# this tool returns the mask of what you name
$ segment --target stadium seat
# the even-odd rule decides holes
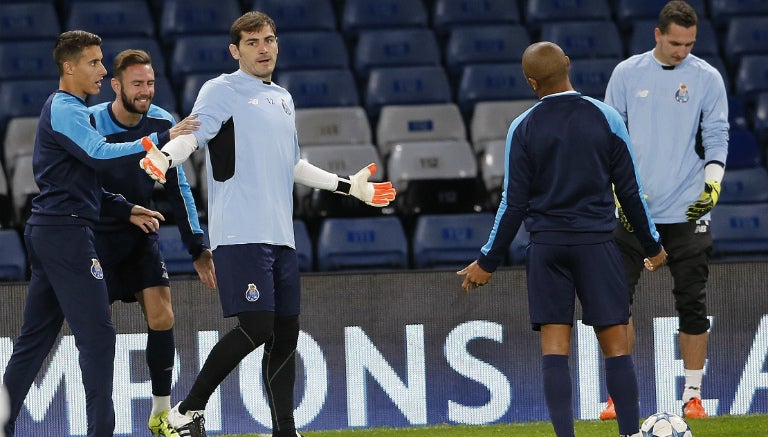
[[[517,24],[521,23],[517,0],[434,0],[433,5],[433,27],[438,36],[443,37],[451,32],[454,26],[474,25]]]
[[[282,39],[286,32],[301,31],[337,31],[336,16],[332,0],[253,0],[250,10],[256,10],[264,12],[272,18],[280,29],[281,49],[283,49]]]
[[[172,113],[177,111],[175,94],[169,81],[165,76],[156,73],[155,78],[155,93],[152,103]],[[87,103],[90,106],[108,101],[112,102],[115,98],[115,94],[111,87],[103,87],[99,94],[88,96]],[[104,83],[109,83],[106,77]]]
[[[494,215],[488,211],[479,213],[430,215],[432,214],[421,214],[416,220],[415,229],[412,240],[413,267],[420,269],[450,269],[455,271],[464,267],[476,260],[480,252],[480,248],[488,241],[488,236],[494,224]]]
[[[379,152],[384,158],[388,157],[395,144],[402,142],[452,140],[457,141],[465,141],[467,137],[465,125],[461,114],[457,106],[453,103],[444,103],[442,104],[418,105],[387,105],[382,108],[376,129],[376,140]]]
[[[0,229],[0,246],[3,250],[0,250],[0,280],[7,281],[25,281],[27,274],[27,258],[21,236],[14,229]]]
[[[487,200],[487,194],[478,175],[476,159],[468,141],[418,141],[420,142],[399,143],[395,145],[387,161],[387,176],[399,193],[395,201],[395,209],[402,216],[412,217],[421,214],[436,214],[478,212],[482,211]]]
[[[39,189],[34,179],[32,160],[32,154],[28,155],[18,155],[15,160],[14,170],[10,177],[10,184],[13,201],[13,208],[16,223],[21,224],[25,223],[31,212],[31,199],[39,193]]]
[[[0,228],[8,228],[15,224],[14,220],[15,220],[12,195],[10,189],[5,169],[0,165]]]
[[[341,20],[341,29],[348,38],[355,39],[360,30],[368,30],[380,28],[428,27],[428,13],[422,0],[351,0],[344,1]]]
[[[728,29],[723,42],[723,48],[725,59],[730,67],[737,66],[742,56],[753,54],[768,54],[768,14],[761,16],[735,17],[729,20],[728,25]],[[697,48],[699,43],[697,38]]]
[[[299,272],[309,272],[313,270],[314,261],[313,246],[305,221],[294,219],[293,224],[297,255],[299,263]]]
[[[11,118],[7,124],[3,144],[4,145],[3,156],[5,166],[9,173],[12,173],[15,160],[18,155],[31,155],[33,151],[37,128],[39,120],[39,116],[29,116],[27,117],[17,117]]]
[[[433,31],[428,28],[408,28],[404,29],[394,29],[360,30],[355,48],[355,56],[354,67],[357,77],[362,81],[366,80],[371,69],[379,67],[432,66],[441,66],[441,52]]]
[[[161,49],[157,39],[150,37],[111,37],[104,40],[101,47],[103,56],[102,61],[110,76],[112,74],[114,66],[114,59],[118,53],[128,49],[138,49],[146,51],[151,57],[153,69],[156,75],[159,74],[166,75],[167,70],[165,53]]]
[[[748,122],[746,109],[742,99],[733,95],[728,95],[728,120],[731,128],[735,127],[744,128],[748,128]]]
[[[445,61],[449,74],[453,77],[459,77],[464,66],[470,64],[519,62],[524,51],[531,42],[527,29],[523,26],[514,24],[504,25],[497,24],[493,25],[454,26],[450,32],[445,51]]]
[[[355,84],[354,77],[350,69],[324,69],[320,70],[297,70],[277,72],[275,82],[288,90],[292,95],[296,109],[328,107],[360,106],[360,102],[357,88]]]
[[[657,19],[636,20],[632,25],[631,36],[629,42],[629,55],[639,54],[651,50],[655,47],[655,41],[654,30],[658,24]],[[719,56],[718,38],[710,21],[705,18],[700,18],[697,30],[696,41],[693,48],[692,53],[699,57],[712,56]]]
[[[508,261],[510,265],[516,266],[525,265],[527,258],[527,249],[530,243],[530,235],[526,230],[524,226],[521,226],[518,231],[508,249]]]
[[[15,117],[28,117],[35,116],[39,117],[42,107],[49,96],[58,88],[58,79],[32,79],[30,80],[6,80],[0,81],[0,132],[4,132],[8,120]]]
[[[711,229],[713,240],[713,249],[712,253],[713,259],[727,261],[768,260],[768,203],[749,203],[745,204],[727,204],[719,205],[712,210]]]
[[[372,144],[372,133],[370,124],[364,109],[359,106],[348,106],[346,107],[308,108],[296,109],[296,121],[299,143],[302,147],[323,144]]]
[[[204,34],[222,36],[226,39],[225,49],[229,43],[228,36],[231,25],[242,13],[238,0],[219,0],[215,1],[203,0],[165,0],[162,4],[159,29],[161,42],[167,46],[172,45],[177,36],[188,34],[200,35]]]
[[[728,168],[725,173],[722,183],[722,190],[720,196],[719,204],[742,203],[755,203],[768,202],[768,169],[761,166],[747,168]]]
[[[12,40],[19,41],[42,40],[52,42],[62,32],[54,2],[44,2],[23,2],[19,3],[7,2],[0,3],[0,40]],[[51,47],[49,46],[48,52],[50,56]]]
[[[535,99],[528,99],[524,100],[492,101],[478,102],[475,106],[470,121],[470,127],[471,143],[475,152],[479,154],[483,153],[488,143],[492,141],[505,140],[512,121],[518,116],[530,108],[539,101]]]
[[[506,156],[506,139],[498,139],[496,140],[488,141],[479,159],[480,163],[480,168],[484,184],[488,194],[487,208],[494,211],[499,205],[503,188],[503,184],[505,176]]]
[[[582,58],[623,58],[623,47],[618,29],[613,22],[577,20],[575,21],[563,21],[543,23],[541,27],[541,40],[551,41],[559,45],[570,59],[575,60]]]
[[[752,131],[744,128],[733,127],[729,131],[729,138],[728,153],[726,165],[727,169],[744,168],[752,168],[760,165],[761,161],[761,154],[760,147]]]
[[[376,68],[371,71],[368,78],[365,94],[365,106],[371,119],[376,119],[382,107],[388,105],[424,104],[448,103],[452,102],[452,94],[446,71],[440,66],[417,66],[415,67],[398,67]]]
[[[346,44],[341,34],[335,31],[294,31],[292,32],[281,32],[279,38],[279,54],[276,67],[278,71],[301,69],[338,69],[349,68],[349,55]]]
[[[721,56],[717,55],[711,55],[709,56],[701,56],[701,60],[702,59],[718,70],[725,85],[726,91],[729,95],[733,95],[732,91],[734,87],[733,82],[731,79],[731,75],[726,65]]]
[[[768,91],[761,92],[757,98],[754,111],[754,132],[759,141],[762,143],[768,142]]]
[[[537,31],[543,23],[554,21],[587,20],[598,20],[607,21],[611,20],[611,11],[610,6],[607,0],[594,0],[572,1],[550,0],[527,0],[525,16],[527,25],[530,31]]]
[[[65,28],[69,30],[76,29],[84,29],[97,34],[105,39],[117,36],[135,36],[154,37],[154,22],[146,1],[140,0],[114,0],[106,2],[78,1],[70,1]]]
[[[323,221],[320,227],[317,243],[317,263],[319,271],[339,271],[397,269],[408,269],[408,245],[405,232],[399,219],[395,216],[356,218],[330,218]]]
[[[768,54],[764,55],[743,55],[739,64],[739,68],[736,74],[736,95],[744,99],[744,103],[747,105],[753,104],[759,93],[768,91]]]
[[[193,74],[185,76],[181,85],[181,94],[179,98],[180,102],[181,115],[182,117],[190,114],[192,110],[199,91],[206,81],[218,76],[220,75],[216,73],[205,73],[201,74]]]
[[[729,19],[739,16],[761,16],[768,15],[768,3],[763,0],[709,0],[709,13],[714,25],[719,28],[726,26]]]
[[[57,67],[52,55],[52,43],[49,41],[6,41],[0,42],[0,80],[17,80],[40,79],[49,78],[57,80],[59,76]]]
[[[580,59],[572,61],[570,72],[571,83],[575,89],[585,95],[601,100],[603,99],[607,85],[614,68],[622,60],[619,58],[604,58],[602,59]]]
[[[181,35],[177,37],[171,58],[171,76],[177,80],[189,74],[212,73],[229,73],[238,69],[238,62],[232,57],[228,48],[229,44],[228,34],[220,35]]]
[[[631,28],[634,22],[641,20],[651,20],[657,22],[660,11],[669,0],[645,0],[641,1],[633,0],[619,0],[614,3],[616,3],[616,22],[621,31],[625,31]],[[706,16],[705,0],[689,0],[688,2],[694,9],[697,13],[700,23]],[[654,47],[654,43],[649,47]]]
[[[476,103],[484,101],[515,100],[526,100],[536,98],[536,95],[530,87],[525,78],[520,63],[479,64],[473,64],[467,65],[463,68],[459,84],[457,101],[462,112],[467,115],[471,114]]]

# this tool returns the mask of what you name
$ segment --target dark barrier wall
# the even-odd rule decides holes
[[[461,292],[460,281],[454,272],[415,272],[304,276],[302,332],[299,341],[296,422],[303,429],[331,429],[386,426],[399,427],[445,423],[482,423],[548,420],[541,387],[539,336],[529,329],[524,270],[499,270],[490,284],[468,295]],[[703,390],[707,411],[718,414],[768,413],[768,263],[713,265],[709,291],[712,326],[709,358]],[[671,294],[671,278],[665,269],[657,274],[644,273],[634,313],[638,330],[635,358],[639,373],[642,414],[680,410],[683,368],[676,345],[676,323]],[[84,435],[85,431],[84,397],[73,338],[66,329],[27,399],[17,427],[17,436]],[[235,324],[221,318],[217,295],[194,281],[176,281],[172,284],[176,311],[177,357],[173,403],[186,394],[204,358],[218,338]],[[118,436],[144,433],[151,400],[144,351],[146,336],[138,305],[116,304],[114,312],[118,332],[114,397]],[[208,404],[205,427],[212,433],[266,432],[270,421],[260,377],[261,349],[256,351],[227,379]],[[606,398],[599,350],[591,329],[577,323],[573,338],[571,367],[573,372],[575,411],[581,419],[596,419]],[[1,309],[0,362],[4,369],[21,322],[26,284],[0,286]]]

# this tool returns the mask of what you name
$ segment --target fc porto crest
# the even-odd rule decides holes
[[[251,301],[249,302],[254,302],[258,300],[260,296],[260,294],[255,284],[251,283],[249,283],[245,295],[246,300]]]
[[[103,270],[98,259],[94,258],[91,259],[92,263],[92,264],[90,268],[90,271],[93,277],[99,280],[103,279]]]
[[[287,103],[284,99],[281,99],[282,106],[287,115],[291,115],[291,110]]]
[[[689,91],[686,84],[682,83],[679,87],[677,91],[675,93],[675,100],[679,103],[687,103],[689,99]]]

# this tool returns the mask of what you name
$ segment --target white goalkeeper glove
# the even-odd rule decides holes
[[[391,181],[376,183],[368,182],[368,178],[377,171],[377,167],[375,163],[371,163],[347,179],[339,178],[338,184],[335,192],[350,195],[355,197],[369,205],[376,207],[384,207],[394,200],[396,195],[396,191],[392,186]]]
[[[146,156],[140,160],[139,165],[152,179],[163,184],[166,182],[165,174],[170,165],[170,160],[167,154],[158,149],[149,137],[144,137],[141,141],[144,148],[147,152]]]

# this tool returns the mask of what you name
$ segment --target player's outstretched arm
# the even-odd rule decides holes
[[[395,199],[396,191],[390,182],[384,182],[376,183],[367,181],[376,171],[377,167],[375,163],[371,163],[347,179],[321,169],[311,164],[302,158],[294,167],[294,182],[310,187],[332,191],[336,193],[353,196],[371,206],[380,207],[386,206]]]

